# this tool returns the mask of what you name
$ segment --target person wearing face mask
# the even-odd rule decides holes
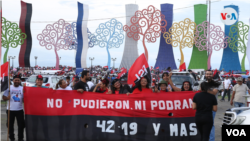
[[[108,89],[108,93],[106,94],[127,94],[127,95],[131,93],[132,91],[128,85],[124,85],[123,87],[119,79],[114,79],[111,84],[111,89]]]
[[[169,75],[169,82],[171,86],[174,91],[193,91],[191,83],[188,81],[184,81],[181,88],[179,88],[175,86],[174,85],[171,78],[172,74],[171,72]]]
[[[107,93],[108,92],[108,88],[109,80],[106,78],[104,79],[99,83],[96,85],[93,91],[94,92],[103,93]]]
[[[10,85],[10,91],[9,88],[5,91],[2,97],[4,101],[8,100],[7,105],[7,111],[6,109],[7,116],[7,120],[9,119],[9,137],[11,141],[13,141],[15,140],[14,127],[15,118],[16,118],[18,127],[18,141],[23,141],[24,135],[24,127],[25,125],[24,120],[23,101],[23,88],[24,87],[20,86],[21,81],[21,77],[20,75],[16,75],[13,77],[13,81],[14,85]],[[10,108],[9,105],[9,101],[10,103]],[[8,114],[8,110],[10,110],[9,112]],[[8,123],[8,121],[6,122]],[[8,126],[8,124],[6,125]],[[9,118],[8,117],[9,115]]]
[[[56,85],[56,89],[59,90],[72,90],[72,88],[67,86],[67,82],[65,80],[61,79],[61,81],[60,79]]]
[[[149,82],[147,78],[143,77],[140,79],[140,83],[137,84],[137,86],[135,86],[135,88],[132,94],[141,93],[153,93],[152,89],[149,88]]]

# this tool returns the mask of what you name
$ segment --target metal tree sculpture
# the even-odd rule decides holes
[[[54,69],[59,69],[59,58],[57,52],[58,51],[61,49],[65,49],[66,50],[69,48],[70,44],[69,45],[66,41],[65,43],[66,33],[65,35],[66,30],[65,27],[70,25],[70,24],[65,22],[63,19],[59,19],[58,21],[53,24],[48,24],[44,30],[43,30],[41,34],[38,34],[37,39],[39,40],[39,44],[42,46],[46,46],[44,47],[48,50],[54,49],[56,56],[56,68]]]
[[[225,33],[222,30],[220,26],[216,26],[212,24],[207,21],[202,22],[204,23],[199,24],[196,28],[195,36],[194,39],[195,45],[198,49],[200,51],[207,50],[209,53],[207,64],[207,68],[210,69],[211,67],[211,58],[213,49],[217,51],[218,51],[227,47],[228,43],[230,40],[230,38],[229,37],[225,37]]]
[[[123,42],[124,36],[122,27],[123,27],[122,23],[118,21],[115,19],[111,19],[111,20],[104,23],[101,23],[97,29],[96,30],[96,36],[97,42],[93,43],[96,45],[99,45],[101,48],[106,47],[106,48],[108,55],[108,61],[107,65],[110,69],[111,60],[111,57],[109,51],[109,49],[114,48],[112,47],[119,48],[120,46]]]
[[[2,47],[5,48],[6,48],[6,50],[4,54],[4,58],[3,63],[7,62],[7,56],[9,49],[9,47],[15,48],[19,45],[22,45],[27,37],[25,33],[22,33],[22,32],[17,23],[13,23],[9,21],[7,21],[3,16],[2,18]]]
[[[167,22],[165,19],[165,15],[160,12],[162,11],[155,9],[155,7],[151,5],[146,9],[143,9],[141,12],[140,10],[136,11],[134,16],[130,18],[131,24],[130,26],[126,25],[123,28],[124,31],[127,32],[127,36],[130,38],[132,38],[135,40],[139,40],[141,35],[143,39],[142,41],[145,52],[146,59],[148,60],[148,52],[146,47],[145,40],[150,43],[151,42],[152,43],[156,42],[157,38],[159,38],[161,35],[161,31],[163,34],[166,30]]]
[[[65,42],[68,44],[70,44],[69,49],[69,50],[76,49],[78,44],[77,38],[76,23],[77,22],[74,22],[70,25],[66,26],[66,35]],[[90,32],[88,28],[87,30],[88,36],[88,47],[93,48],[97,41],[96,40],[96,39],[95,35]]]
[[[173,47],[177,47],[179,46],[180,51],[181,55],[181,59],[180,64],[181,66],[184,62],[184,56],[182,50],[183,49],[186,47],[192,48],[194,43],[194,39],[193,38],[196,26],[196,23],[191,20],[188,18],[187,18],[183,21],[178,22],[180,23],[173,23],[172,27],[169,30],[169,32],[165,32],[163,35],[167,44],[172,44]]]
[[[246,46],[248,39],[248,35],[249,27],[246,23],[245,25],[242,21],[238,21],[240,22],[237,22],[237,24],[231,26],[230,29],[229,36],[231,40],[229,44],[229,48],[231,48],[233,52],[237,52],[239,51],[243,53],[244,55],[241,62],[241,69],[244,73],[245,71],[245,63],[246,51],[246,47],[248,46]],[[237,33],[237,35],[234,34]]]

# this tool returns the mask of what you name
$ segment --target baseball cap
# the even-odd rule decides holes
[[[237,80],[238,81],[243,81],[243,78],[242,77],[238,77]]]
[[[166,81],[162,80],[161,80],[159,84],[159,85],[163,84],[167,84],[165,85],[168,86],[168,83]]]
[[[21,79],[21,75],[20,74],[16,74],[18,75],[13,76],[13,79],[17,78]]]
[[[43,79],[42,75],[37,75],[37,79],[39,79],[43,80]]]

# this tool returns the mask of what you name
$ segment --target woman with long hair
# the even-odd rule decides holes
[[[108,91],[109,80],[106,78],[104,79],[99,83],[96,85],[93,91],[94,92],[103,93],[107,93]]]
[[[130,94],[132,92],[130,88],[127,84],[123,86],[122,85],[119,79],[114,79],[111,83],[111,89],[109,89],[107,94]]]
[[[196,110],[195,119],[196,125],[201,135],[201,141],[208,141],[213,124],[213,116],[212,111],[217,111],[217,102],[216,97],[212,94],[208,93],[214,86],[210,84],[208,83],[210,82],[202,82],[201,85],[201,92],[195,94],[195,95],[193,98],[193,103],[192,105],[194,110]]]
[[[193,91],[191,83],[188,81],[184,81],[181,88],[176,87],[173,83],[171,78],[172,74],[171,72],[169,75],[169,82],[171,86],[174,91]]]
[[[152,89],[149,88],[149,81],[146,77],[142,77],[140,80],[140,81],[136,87],[135,85],[135,88],[132,94],[139,93],[153,93]]]
[[[64,79],[60,79],[56,85],[56,89],[59,90],[71,90],[73,89],[69,86],[67,86],[67,84],[65,80]]]

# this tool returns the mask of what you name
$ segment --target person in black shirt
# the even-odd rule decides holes
[[[132,91],[128,85],[127,84],[123,86],[122,85],[119,79],[114,79],[111,83],[111,89],[109,89],[107,94],[127,94],[127,95],[131,93],[132,93]]]
[[[87,86],[87,82],[90,78],[90,76],[89,71],[83,70],[81,76],[81,81],[77,82],[74,87],[74,90],[78,90],[76,91],[83,93],[84,91],[88,91],[89,89],[88,84]]]
[[[195,120],[197,127],[201,135],[201,141],[207,141],[209,140],[209,136],[213,125],[213,118],[212,111],[217,111],[217,101],[214,95],[213,95],[207,92],[210,91],[211,87],[208,82],[202,82],[201,85],[201,92],[195,94],[195,95],[193,98],[193,107],[194,111],[196,108]]]

